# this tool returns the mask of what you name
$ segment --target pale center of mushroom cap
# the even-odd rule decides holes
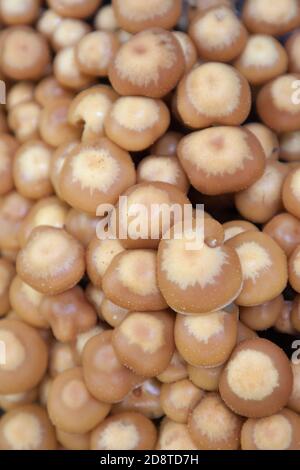
[[[140,434],[136,426],[132,423],[124,422],[120,420],[107,424],[99,436],[98,440],[99,448],[106,450],[129,450],[134,449],[138,446],[140,439]]]
[[[15,450],[33,450],[38,448],[43,438],[43,430],[40,422],[38,418],[31,414],[27,412],[19,412],[13,416],[7,421],[3,427],[3,433],[5,438],[11,447]]]
[[[1,12],[5,15],[17,15],[26,13],[29,9],[30,11],[32,7],[32,0],[3,0],[1,3]]]
[[[277,44],[275,39],[270,36],[264,35],[252,35],[249,39],[240,59],[243,66],[248,67],[271,67],[276,64],[279,59],[279,54]]]
[[[250,148],[247,143],[247,135],[238,128],[211,128],[196,132],[191,134],[185,138],[182,148],[182,154],[184,159],[195,165],[196,169],[205,173],[209,176],[220,176],[233,175],[237,172],[243,170],[246,160],[253,160],[253,155]]]
[[[133,37],[119,49],[115,59],[115,65],[118,73],[121,79],[130,81],[133,84],[142,87],[146,87],[153,83],[159,85],[162,71],[169,71],[176,63],[178,58],[177,54],[178,50],[174,42],[175,40],[166,33],[154,34],[150,30]]]
[[[99,273],[102,277],[111,263],[115,256],[124,251],[124,249],[119,241],[120,240],[112,240],[109,239],[101,241],[101,244],[94,249],[92,256],[93,261],[96,267],[98,273]]]
[[[49,276],[54,276],[69,270],[73,265],[77,258],[78,254],[77,244],[72,243],[63,233],[55,232],[50,232],[36,233],[34,237],[28,242],[22,256],[22,265],[25,271],[31,273],[33,269],[38,275],[38,277],[45,278]]]
[[[299,53],[298,53],[300,45],[300,35],[297,35],[293,40],[293,44],[291,48],[290,49],[291,58],[294,63],[299,67],[300,61]]]
[[[117,270],[118,279],[129,291],[137,295],[143,296],[160,294],[157,284],[156,271],[156,255],[154,252],[143,250],[133,250],[131,251],[127,251],[120,259],[118,263]]]
[[[241,30],[241,26],[239,21],[232,10],[226,7],[222,6],[207,12],[204,16],[200,18],[194,26],[193,30],[197,40],[204,45],[205,48],[210,49],[222,49],[229,46],[239,37]]]
[[[288,449],[291,444],[293,435],[293,430],[291,424],[285,416],[278,414],[272,416],[261,419],[254,423],[253,435],[253,439],[256,446],[259,450],[284,450]]]
[[[78,58],[82,64],[86,63],[89,67],[93,67],[103,69],[107,68],[112,57],[112,41],[110,36],[106,32],[102,31],[95,31],[88,34],[84,37],[80,43],[80,45],[77,49]]]
[[[88,190],[92,193],[96,191],[107,193],[120,176],[121,170],[117,159],[112,156],[109,151],[103,148],[95,149],[91,148],[81,149],[73,158],[71,162],[72,170],[72,178],[74,183],[79,183],[83,190]]]
[[[224,234],[224,238],[225,242],[230,239],[239,234],[245,232],[245,228],[244,230],[241,226],[233,226],[226,229],[225,228]]]
[[[95,353],[93,359],[93,363],[96,368],[100,371],[106,373],[113,373],[123,368],[119,361],[111,344],[107,343],[102,345]]]
[[[190,102],[198,113],[213,118],[221,117],[230,115],[240,106],[241,90],[241,81],[236,70],[227,65],[219,63],[207,63],[196,68],[190,72],[186,80],[186,91]]]
[[[251,17],[255,19],[260,22],[263,22],[271,24],[283,24],[288,22],[296,16],[298,11],[297,4],[297,0],[277,0],[275,3],[274,0],[250,0],[248,3],[247,9]]]
[[[273,264],[269,253],[262,245],[258,243],[253,241],[248,241],[250,242],[245,242],[236,248],[237,253],[240,259],[242,270],[244,280],[251,280],[254,284],[259,277],[271,268]]]
[[[34,217],[33,224],[32,223],[33,228],[38,227],[36,226],[46,225],[59,228],[63,227],[65,222],[67,210],[63,207],[58,204],[52,204],[43,207],[37,211]]]
[[[159,16],[163,16],[171,10],[173,6],[173,0],[151,0],[150,2],[137,0],[117,0],[117,6],[119,10],[120,14],[128,20],[136,22],[143,21],[151,20]]]
[[[77,334],[76,343],[76,350],[81,357],[81,355],[85,346],[89,340],[90,339],[104,331],[102,327],[98,326],[95,327],[85,332],[78,335]]]
[[[228,385],[233,393],[243,400],[260,401],[265,399],[272,394],[279,385],[279,374],[271,358],[266,354],[260,351],[251,349],[245,349],[238,352],[229,362],[227,366],[227,379]]]
[[[295,132],[291,132],[284,134],[280,142],[282,150],[286,151],[287,152],[295,153],[300,152],[300,131],[293,131]],[[300,41],[300,36],[299,39]]]
[[[222,275],[224,265],[228,263],[228,256],[225,250],[221,247],[211,248],[204,244],[201,250],[186,250],[187,240],[167,240],[165,247],[162,253],[162,261],[161,268],[166,274],[167,279],[178,286],[181,290],[185,290],[190,287],[195,287],[198,285],[203,289],[219,282],[218,278]]]
[[[291,186],[292,192],[295,197],[299,202],[300,200],[300,168],[293,173],[293,175],[291,181]]]
[[[114,11],[112,5],[104,5],[98,12],[96,15],[95,22],[95,27],[99,30],[114,31],[118,29],[118,25]]]
[[[26,70],[36,65],[40,59],[42,51],[40,39],[35,36],[35,34],[26,30],[18,29],[17,30],[10,32],[4,43],[4,47],[2,49],[2,58],[3,64],[7,64],[13,68],[13,69]]]
[[[13,371],[21,367],[24,362],[26,358],[26,350],[24,346],[21,341],[16,334],[8,330],[4,329],[0,329],[0,338],[1,352],[4,356],[4,361],[1,361],[0,364],[0,371]],[[1,362],[5,362],[3,364]]]
[[[293,75],[284,75],[274,80],[271,86],[270,90],[272,99],[274,104],[278,109],[278,110],[292,114],[296,114],[300,112],[300,103],[296,102],[296,100],[293,100],[293,95],[297,89],[293,88],[294,84],[299,79]]]
[[[202,435],[206,436],[211,441],[220,441],[229,439],[235,431],[237,427],[237,418],[225,405],[217,396],[207,396],[202,399],[200,403],[193,412],[193,420],[196,427]]]
[[[225,324],[225,320],[226,312],[220,311],[204,315],[200,315],[191,317],[187,316],[184,320],[184,325],[187,330],[188,334],[192,336],[197,340],[206,344],[208,343],[211,338],[220,334],[224,334]]]
[[[20,290],[24,295],[27,300],[34,306],[38,307],[40,303],[43,296],[40,292],[37,291],[27,284],[23,282],[21,282]]]
[[[277,168],[271,164],[266,166],[265,170],[261,178],[256,181],[256,182],[243,192],[243,194],[247,194],[250,199],[254,202],[267,204],[266,205],[274,203],[280,196],[282,184],[284,177],[278,168]]]
[[[296,276],[300,276],[300,250],[295,257],[293,263],[293,269],[296,275]]]
[[[71,45],[77,43],[83,36],[87,31],[86,25],[78,20],[69,18],[65,18],[58,26],[55,30],[52,38],[56,43],[61,44],[64,48],[66,42]]]
[[[120,326],[120,332],[126,339],[129,345],[141,348],[144,353],[153,354],[165,345],[164,326],[163,321],[152,315],[145,313],[134,313],[125,319]]]
[[[201,390],[196,387],[190,382],[186,380],[187,381],[181,381],[175,382],[169,387],[168,401],[174,408],[180,410],[184,409],[188,409],[194,404],[197,399],[200,399],[202,393]]]
[[[54,32],[55,30],[62,20],[62,17],[52,10],[50,9],[46,9],[40,18],[38,22],[38,27],[39,31],[48,36],[51,36]]]
[[[69,408],[74,409],[78,409],[87,404],[89,398],[89,394],[83,381],[79,379],[74,379],[65,384],[62,390],[61,397],[63,403]]]
[[[41,145],[33,145],[24,150],[18,159],[17,164],[20,173],[23,179],[28,182],[37,180],[48,179],[51,158],[51,154],[50,150]]]
[[[10,165],[11,161],[11,159],[7,153],[1,153],[0,156],[0,173],[4,173]]]
[[[112,105],[111,100],[104,93],[98,92],[100,93],[92,93],[88,95],[81,99],[76,108],[74,114],[74,120],[78,122],[82,120],[85,124],[85,128],[91,129],[94,132],[100,132],[103,130],[103,126],[104,120],[106,116]]]
[[[64,76],[69,77],[76,80],[80,78],[81,74],[76,62],[75,51],[73,47],[67,47],[60,50],[57,54],[55,58],[55,67],[58,71],[58,72]]]
[[[159,439],[159,448],[162,450],[197,450],[196,446],[192,440],[188,431],[187,425],[174,422],[175,421],[167,421],[163,423],[162,428]]]
[[[0,264],[0,296],[1,296],[6,293],[9,286],[9,283],[11,278],[11,274],[9,269],[2,264]]]
[[[175,184],[180,176],[180,168],[177,159],[173,157],[169,158],[161,156],[155,157],[147,159],[141,162],[141,164],[139,168],[140,172],[140,176],[143,180],[148,181],[158,181],[167,183],[171,184]]]
[[[132,131],[141,132],[151,128],[159,121],[160,115],[160,109],[157,102],[153,99],[141,97],[120,97],[114,104],[110,113],[112,118],[121,126]]]

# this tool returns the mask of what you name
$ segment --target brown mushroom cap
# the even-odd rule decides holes
[[[6,315],[10,309],[11,303],[9,296],[9,290],[13,280],[15,273],[15,269],[12,263],[4,258],[0,258],[0,317]]]
[[[175,186],[168,183],[156,182],[151,182],[147,183],[141,183],[131,187],[121,195],[127,198],[119,202],[116,207],[117,208],[115,220],[111,220],[116,226],[116,235],[120,236],[120,240],[123,246],[128,249],[150,248],[154,249],[158,247],[160,239],[164,234],[174,223],[177,219],[182,220],[185,214],[186,208],[192,209],[190,202],[186,195]],[[135,207],[144,209],[135,213]]]
[[[293,363],[293,361],[292,360],[291,364],[293,375],[293,389],[288,402],[287,405],[288,408],[298,413],[300,412],[300,364],[298,363]]]
[[[234,66],[248,79],[249,83],[256,86],[261,85],[278,76],[283,74],[287,71],[288,63],[288,58],[285,48],[280,43],[280,42],[271,36],[264,34],[257,34],[249,37],[244,49],[238,59],[234,62]]]
[[[112,88],[106,85],[99,85],[87,89],[79,93],[73,100],[70,105],[68,112],[68,120],[71,125],[82,128],[82,142],[91,142],[96,140],[104,134],[104,120],[113,103],[117,98],[118,96]]]
[[[4,363],[0,364],[0,393],[5,394],[10,394],[24,392],[33,388],[40,382],[47,368],[48,354],[46,343],[35,329],[19,320],[5,319],[0,321],[0,336],[2,351],[4,348],[5,359]]]
[[[157,378],[160,382],[165,383],[172,383],[184,379],[188,377],[187,366],[186,362],[184,360],[177,350],[175,349],[174,353],[168,366],[161,374],[158,374]]]
[[[60,190],[63,198],[74,208],[96,215],[97,207],[101,204],[115,204],[120,194],[135,183],[136,174],[133,163],[129,154],[125,151],[106,138],[100,138],[95,144],[82,144],[75,147],[68,155],[65,160],[59,180]]]
[[[235,205],[240,214],[248,220],[257,223],[266,223],[274,216],[283,209],[282,198],[282,191],[284,180],[289,171],[288,167],[282,163],[278,162],[271,162],[266,165],[265,170],[261,178],[260,178],[248,188],[235,194]]]
[[[102,285],[103,291],[107,298],[116,304],[131,311],[153,311],[160,310],[167,308],[167,304],[162,295],[158,287],[156,270],[157,268],[157,255],[155,251],[151,250],[127,250],[117,254],[112,261],[104,274]]]
[[[179,352],[186,361],[190,364],[196,366],[215,367],[226,362],[230,355],[236,344],[237,338],[238,309],[235,305],[230,311],[222,310],[207,314],[189,316],[185,315],[177,314],[174,333],[176,346]]]
[[[13,280],[10,287],[9,292],[9,296],[11,305],[14,310],[19,317],[26,323],[34,327],[39,328],[48,328],[49,326],[48,322],[43,317],[40,313],[39,309],[42,298],[43,297],[41,293],[32,288],[27,284],[22,281],[18,275]]]
[[[74,340],[78,334],[88,331],[97,324],[97,316],[95,311],[86,298],[84,292],[81,287],[76,286],[58,295],[44,296],[40,303],[39,310],[40,314],[44,320],[50,324],[53,334],[58,341],[65,342],[70,342]]]
[[[245,232],[226,242],[226,245],[236,250],[241,262],[243,277],[243,287],[241,293],[235,301],[238,305],[245,306],[253,306],[261,304],[273,299],[282,293],[287,283],[287,259],[285,253],[273,239],[263,232]],[[273,275],[276,271],[276,276]]]
[[[157,432],[153,423],[147,418],[140,413],[132,412],[123,412],[110,417],[94,429],[91,435],[91,450],[150,450],[154,448],[157,437]]]
[[[13,176],[13,158],[16,151],[19,145],[16,139],[9,134],[1,133],[0,136],[0,196],[4,195],[13,189],[14,185]]]
[[[162,373],[168,367],[175,349],[174,340],[174,317],[172,313],[168,311],[161,311],[159,312],[133,312],[128,315],[119,326],[115,328],[112,337],[112,344],[120,362],[140,376],[150,377],[154,377]]]
[[[90,279],[94,286],[98,286],[101,287],[103,277],[114,258],[120,253],[124,251],[124,249],[119,240],[115,239],[110,239],[100,240],[95,235],[88,245],[86,254],[87,272]]]
[[[284,300],[282,295],[280,295],[274,299],[264,303],[260,305],[248,307],[240,307],[240,319],[245,325],[254,330],[259,331],[265,330],[272,327],[276,322],[283,308],[284,304]]]
[[[33,404],[21,406],[6,413],[2,418],[0,424],[0,450],[55,450],[57,446],[54,429],[45,410],[40,406]]]
[[[242,285],[242,275],[240,263],[235,250],[228,246],[220,245],[212,247],[205,243],[197,243],[195,229],[188,235],[182,231],[180,239],[174,238],[175,233],[171,234],[171,238],[161,240],[158,252],[158,283],[161,291],[169,306],[180,313],[194,315],[219,310],[228,305],[239,295]],[[196,245],[190,246],[191,240],[196,241]]]
[[[158,27],[168,29],[172,29],[176,24],[180,17],[182,5],[180,0],[153,0],[149,3],[138,0],[113,0],[112,4],[118,25],[123,29],[131,33],[136,33],[152,27]]]
[[[278,413],[268,417],[257,419],[248,419],[244,424],[242,428],[241,441],[242,450],[300,450],[300,420],[299,415],[285,408]]]
[[[90,438],[90,433],[78,434],[77,434],[66,432],[60,429],[56,428],[56,435],[57,439],[62,446],[66,449],[71,450],[89,450]]]
[[[26,245],[19,253],[17,259],[17,272],[21,279],[33,288],[44,294],[58,294],[72,287],[78,283],[84,274],[85,267],[83,247],[75,239],[62,229],[45,226],[41,226],[34,229],[30,236]]]
[[[220,375],[224,367],[224,365],[213,367],[193,366],[189,364],[188,367],[188,375],[190,380],[198,387],[206,391],[213,392],[218,391]]]
[[[131,96],[139,95],[154,98],[160,98],[164,96],[176,86],[184,71],[185,63],[181,47],[177,40],[172,33],[160,28],[153,28],[138,33],[121,46],[116,55],[109,68],[109,78],[113,87],[120,95]]]
[[[260,142],[263,148],[267,160],[278,160],[280,151],[279,144],[279,140],[275,132],[270,129],[265,125],[258,122],[250,122],[252,123],[245,124],[244,127],[254,134]]]
[[[249,113],[251,105],[251,95],[249,85],[246,79],[234,68],[228,65],[216,62],[210,62],[197,66],[184,76],[178,85],[176,102],[179,115],[185,125],[195,129],[206,128],[214,124],[225,125],[240,125],[247,117]]]
[[[295,74],[287,74],[279,76],[262,87],[259,92],[256,101],[257,111],[263,123],[278,133],[295,131],[299,129],[300,125],[300,104],[293,96],[297,91],[293,85],[299,81],[299,75]]]
[[[109,330],[92,337],[85,345],[82,356],[82,360],[84,379],[88,389],[93,396],[106,403],[116,403],[120,401],[143,380],[121,364],[116,354],[112,344],[112,330]]]
[[[84,18],[88,17],[95,12],[97,8],[101,6],[102,0],[48,0],[49,6],[58,14],[64,17],[64,16],[74,18]]]
[[[104,123],[105,133],[111,140],[124,149],[130,151],[139,151],[144,150],[154,143],[160,137],[165,133],[169,126],[170,122],[170,114],[168,108],[164,102],[160,100],[155,100],[151,98],[134,96],[125,96],[117,99],[112,105],[106,116]]]
[[[282,213],[275,216],[264,226],[263,232],[267,234],[272,237],[285,252],[288,257],[300,243],[300,222],[297,218],[290,214],[286,212],[287,213]]]
[[[161,405],[166,416],[176,422],[183,423],[187,423],[189,415],[197,404],[202,398],[204,396],[204,392],[187,379],[186,379],[168,384],[164,384],[161,389],[160,397]]]
[[[300,215],[299,203],[300,199],[300,184],[299,186],[300,178],[300,167],[297,167],[291,171],[286,178],[284,182],[282,193],[282,197],[284,206],[285,206],[286,210],[299,219]]]
[[[198,190],[205,194],[216,195],[240,191],[250,186],[254,183],[262,176],[265,166],[265,155],[262,147],[257,138],[249,131],[242,128],[226,126],[221,126],[202,130],[190,134],[182,139],[178,147],[178,157],[192,184]],[[233,142],[235,151],[233,154],[232,148]]]
[[[72,433],[85,433],[90,431],[106,417],[110,410],[110,405],[101,402],[92,397],[84,382],[82,369],[78,367],[63,372],[56,377],[51,384],[47,404],[47,409],[51,420],[53,424],[64,431]]]
[[[298,162],[300,159],[300,131],[295,131],[280,134],[280,158],[285,161],[292,162]]]
[[[189,450],[196,450],[198,449],[195,443],[192,439],[186,424],[177,423],[166,417],[162,421],[159,428],[159,432],[158,439],[156,447],[157,450],[180,450],[184,451]]]
[[[37,80],[43,76],[50,61],[49,47],[44,37],[38,32],[27,26],[13,26],[6,29],[4,33],[5,36],[1,42],[1,52],[0,57],[1,69],[6,76],[14,80]]]
[[[238,18],[232,8],[221,5],[198,13],[192,21],[189,27],[189,34],[193,40],[196,46],[201,59],[224,62],[230,62],[241,54],[246,44],[248,34],[243,24]]]
[[[150,419],[156,419],[160,418],[164,416],[164,412],[161,406],[160,398],[161,390],[161,385],[156,379],[150,378],[134,389],[119,403],[115,404],[112,409],[112,414],[123,412],[129,412],[133,411],[141,413],[146,417]]]
[[[194,409],[190,415],[188,425],[189,431],[193,440],[199,449],[206,450],[238,450],[240,443],[240,435],[242,423],[242,418],[234,414],[222,401],[219,395],[215,393],[207,393],[204,397]]]
[[[298,246],[293,252],[289,259],[288,265],[289,275],[289,281],[294,290],[295,290],[300,293],[300,246]]]
[[[298,333],[300,330],[300,297],[298,294],[293,301],[292,305],[291,314],[291,321],[292,325]]]
[[[246,0],[244,3],[242,13],[242,19],[249,31],[256,33],[264,33],[272,35],[281,35],[292,30],[300,24],[300,9],[297,0],[279,0],[275,5],[269,0],[262,2],[258,0]]]
[[[276,345],[268,340],[260,338],[243,341],[237,346],[221,375],[220,382],[220,393],[222,398],[231,409],[240,415],[255,418],[269,416],[279,411],[282,407],[286,405],[292,390],[293,377],[291,367],[288,359],[284,352]]]
[[[293,306],[293,302],[291,301],[286,301],[285,299],[283,307],[280,312],[274,325],[274,329],[279,332],[285,334],[294,335],[298,334],[294,327],[291,321],[291,315]]]
[[[151,155],[166,156],[176,156],[177,154],[177,148],[178,144],[183,136],[181,133],[172,131],[167,131],[162,137],[157,140],[155,144],[151,147],[150,152],[151,150]]]

